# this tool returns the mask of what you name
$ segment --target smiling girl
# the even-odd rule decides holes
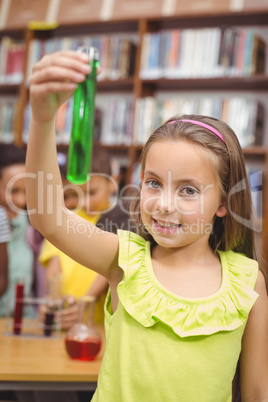
[[[72,93],[78,82],[82,82],[89,71],[87,56],[74,52],[61,52],[44,57],[34,68],[30,83],[30,94],[32,114],[27,160],[27,170],[30,174],[27,183],[28,206],[32,224],[53,244],[81,264],[106,277],[110,286],[105,305],[106,331],[106,346],[94,402],[230,402],[232,398],[232,383],[239,360],[241,377],[241,394],[243,402],[268,401],[267,298],[264,278],[258,267],[255,250],[251,200],[242,153],[237,139],[231,128],[221,121],[203,116],[175,116],[156,130],[144,146],[141,162],[141,187],[132,206],[132,214],[140,234],[122,231],[115,235],[92,228],[90,233],[67,233],[68,219],[74,219],[77,225],[83,223],[82,218],[66,210],[59,201],[61,180],[58,168],[55,141],[55,117],[57,109]],[[50,206],[45,204],[42,211],[38,211],[38,198],[40,194],[37,171],[44,171],[44,196],[47,184],[55,186]],[[242,181],[245,185],[241,191],[238,185]]]

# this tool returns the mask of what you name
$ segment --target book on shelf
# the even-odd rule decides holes
[[[267,43],[254,30],[249,28],[245,29],[241,28],[225,27],[221,29],[219,28],[185,29],[163,30],[158,32],[146,33],[143,37],[140,70],[140,79],[147,79],[169,78],[171,79],[182,78],[242,76],[249,76],[257,74],[263,74],[265,71],[266,49]]]
[[[134,144],[144,144],[154,130],[172,116],[178,114],[203,114],[223,120],[234,130],[243,148],[255,145],[262,145],[264,133],[264,122],[265,116],[263,104],[255,100],[239,97],[228,98],[203,96],[204,97],[191,97],[171,96],[163,98],[145,97],[136,101],[133,140]]]
[[[143,35],[142,42],[141,56],[140,65],[140,70],[139,75],[140,73],[140,78],[144,79],[148,78],[149,70],[148,65],[149,67],[149,59],[150,45],[151,35],[150,33],[146,33]]]
[[[255,35],[253,39],[252,55],[251,60],[250,73],[251,75],[258,74],[263,74],[265,71],[266,51],[266,43],[263,39],[258,36]]]
[[[253,207],[253,212],[255,220],[255,229],[257,232],[261,232],[262,230],[263,205],[263,170],[259,169],[250,169],[248,173],[249,184],[251,192],[252,201]]]
[[[15,127],[14,129],[16,115],[18,106],[18,101],[15,99],[1,99],[0,97],[0,142],[2,143],[9,143],[14,142],[14,137]]]
[[[165,60],[165,66],[169,66],[166,69],[166,77],[171,76],[172,76],[173,72],[176,71],[177,65],[177,60],[179,59],[179,55],[180,45],[179,47],[180,39],[180,30],[179,29],[175,29],[173,30],[172,30],[170,36],[168,31],[166,34],[168,37],[167,41],[168,41],[167,53],[167,57]]]
[[[132,35],[128,36],[121,34],[112,35],[77,36],[61,38],[56,37],[45,40],[41,40],[35,39],[30,42],[28,60],[27,83],[31,73],[33,65],[41,59],[46,54],[61,50],[76,50],[81,46],[93,46],[99,49],[100,55],[101,74],[98,77],[98,81],[105,80],[118,80],[133,76],[135,65],[136,48],[135,37]]]
[[[9,37],[4,36],[0,43],[0,58],[1,62],[0,65],[0,84],[20,84],[23,79],[23,67],[25,52],[25,44],[19,41],[16,41]]]
[[[114,97],[109,103],[106,113],[105,118],[106,124],[102,126],[101,138],[100,139],[103,144],[110,145],[130,145],[132,142],[132,135],[133,113],[133,100],[128,98],[120,97]]]

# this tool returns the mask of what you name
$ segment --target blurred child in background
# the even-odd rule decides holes
[[[47,289],[46,282],[46,269],[43,265],[39,260],[40,253],[43,245],[44,239],[42,235],[35,229],[30,225],[27,235],[27,240],[31,247],[34,253],[34,269],[33,267],[34,276],[33,291],[35,297],[42,298],[46,296]],[[62,178],[64,185],[64,200],[65,204],[68,209],[72,210],[76,208],[78,204],[78,197],[79,191],[78,187],[72,184],[67,180],[66,175],[66,164],[67,158],[65,154],[66,153],[58,152],[58,161]]]
[[[64,201],[67,208],[73,210],[87,221],[100,227],[101,229],[115,233],[118,228],[129,228],[129,219],[128,214],[121,209],[118,205],[114,206],[111,202],[113,194],[117,192],[117,185],[111,176],[111,165],[109,152],[99,148],[94,151],[94,157],[92,163],[90,180],[86,183],[77,187],[66,180],[66,164],[58,158],[61,174],[63,181],[64,197]],[[78,309],[77,300],[85,294],[95,296],[97,300],[95,310],[95,322],[103,322],[104,318],[103,306],[108,284],[107,280],[93,271],[87,269],[73,260],[68,256],[59,250],[45,239],[40,256],[40,261],[46,268],[46,280],[48,284],[60,277],[61,283],[61,295],[65,300],[65,308],[62,314],[61,323],[63,329],[68,329],[78,320]],[[71,224],[69,230],[74,231],[87,231],[88,227],[71,227]],[[42,320],[46,308],[43,305],[40,316]]]
[[[31,295],[33,276],[32,266],[33,262],[33,254],[32,250],[28,244],[26,238],[27,229],[29,225],[26,209],[25,170],[25,150],[12,144],[0,144],[0,204],[5,210],[9,220],[11,231],[11,238],[7,245],[8,263],[8,284],[5,293],[1,295],[0,304],[0,317],[6,316],[6,307],[9,299],[10,313],[13,314],[14,308],[14,301],[15,287],[16,283],[23,281],[24,285],[24,294],[26,297]],[[34,311],[31,307],[27,307],[24,312],[26,316],[32,316]]]
[[[7,288],[8,282],[8,257],[7,244],[10,240],[11,238],[10,227],[7,215],[5,209],[2,207],[0,207],[0,297],[4,294]]]

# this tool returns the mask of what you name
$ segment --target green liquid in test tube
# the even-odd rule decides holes
[[[83,47],[78,49],[79,52],[86,52],[89,56],[90,60],[91,72],[86,77],[85,81],[78,84],[78,86],[74,93],[73,106],[72,125],[69,148],[67,172],[67,179],[74,184],[83,184],[89,179],[90,175],[91,161],[92,157],[93,137],[95,106],[96,78],[97,74],[97,68],[99,64],[99,50],[91,46],[90,48]]]

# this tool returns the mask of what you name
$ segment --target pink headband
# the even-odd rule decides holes
[[[218,130],[217,130],[211,126],[206,124],[199,121],[191,120],[181,119],[183,120],[177,120],[169,121],[168,124],[172,124],[176,122],[177,121],[187,122],[198,125],[207,129],[212,132],[217,136],[225,143],[225,141],[221,134],[220,134]]]

